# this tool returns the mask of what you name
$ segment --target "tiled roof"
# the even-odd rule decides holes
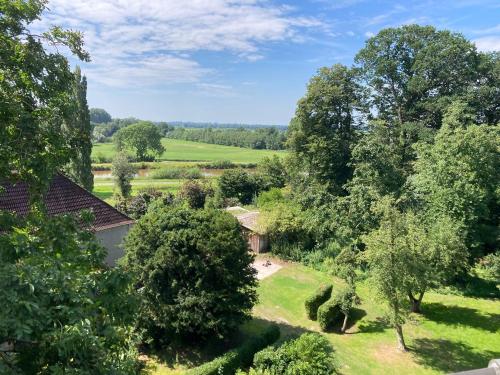
[[[44,199],[48,215],[70,214],[79,212],[83,210],[92,210],[94,217],[93,228],[97,231],[122,225],[133,223],[133,220],[70,180],[62,174],[57,174],[53,179]],[[24,217],[29,211],[28,198],[28,188],[26,183],[22,182],[14,184],[9,182],[0,184],[6,190],[0,193],[0,210],[4,210],[14,212]]]

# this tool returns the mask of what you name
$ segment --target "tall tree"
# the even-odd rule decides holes
[[[417,148],[419,157],[415,164],[416,175],[412,177],[411,184],[416,197],[422,202],[430,217],[438,217],[446,215],[463,224],[466,244],[470,251],[471,259],[498,248],[498,232],[500,205],[500,192],[497,185],[500,180],[500,131],[497,126],[479,125],[467,125],[467,112],[460,101],[451,107],[444,125],[437,135],[433,144],[420,144]]]
[[[112,121],[112,117],[111,116],[106,110],[99,108],[91,108],[89,112],[90,114],[90,121],[97,124],[108,123]]]
[[[132,188],[131,182],[136,172],[136,168],[130,163],[129,163],[127,155],[121,152],[117,153],[113,160],[112,167],[112,175],[115,183],[115,187],[119,190],[119,194],[122,198],[126,198],[130,197],[131,192]]]
[[[31,33],[31,24],[39,19],[46,6],[46,1],[39,0],[29,1],[1,1],[0,6],[0,84],[0,146],[0,178],[26,181],[29,185],[32,203],[40,205],[42,195],[56,169],[60,168],[68,162],[70,153],[70,146],[65,137],[61,137],[64,122],[72,112],[72,76],[67,59],[58,52],[50,52],[45,49],[45,45],[67,46],[80,60],[89,61],[89,55],[84,51],[82,36],[79,32],[64,30],[57,26],[38,35]]]
[[[86,189],[92,192],[93,186],[93,177],[91,163],[92,141],[92,127],[91,127],[89,110],[87,102],[87,81],[85,76],[82,76],[80,68],[76,67],[74,74],[73,92],[74,108],[73,113],[67,121],[66,133],[70,141],[71,148],[70,161],[65,170],[74,181]]]
[[[408,271],[408,248],[405,240],[406,230],[404,217],[395,206],[395,200],[386,197],[379,202],[376,209],[382,217],[379,228],[371,232],[363,238],[367,246],[364,255],[369,267],[370,277],[370,284],[375,290],[379,298],[387,304],[388,308],[387,316],[397,335],[399,350],[407,351],[403,333],[403,326],[408,313],[407,306],[407,285],[411,277]]]
[[[119,130],[114,136],[116,146],[119,151],[127,149],[132,150],[136,155],[138,161],[146,161],[152,158],[151,153],[155,154],[159,156],[166,150],[161,143],[161,135],[158,128],[152,122],[142,121],[141,122],[128,126]]]
[[[330,68],[324,67],[310,80],[306,94],[298,103],[295,115],[290,124],[288,139],[288,145],[292,153],[292,160],[299,170],[298,176],[303,177],[306,171],[307,177],[322,184],[326,184],[330,191],[336,194],[343,194],[343,185],[350,179],[352,172],[350,165],[351,153],[351,147],[354,140],[354,131],[361,108],[361,88],[356,81],[356,71],[341,65],[335,65]]]

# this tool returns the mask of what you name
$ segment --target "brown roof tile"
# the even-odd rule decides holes
[[[70,179],[61,174],[57,174],[53,179],[49,188],[44,198],[48,214],[53,215],[78,213],[83,210],[90,210],[94,213],[94,218],[93,228],[97,231],[117,226],[133,223],[133,220],[70,180]],[[26,183],[20,182],[15,184],[9,182],[0,184],[6,190],[0,193],[0,210],[4,210],[14,212],[24,217],[29,211],[28,198],[28,188]]]

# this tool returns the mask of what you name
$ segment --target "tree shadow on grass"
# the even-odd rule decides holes
[[[463,325],[491,332],[497,332],[500,328],[500,314],[492,313],[479,313],[478,310],[472,308],[449,305],[445,305],[441,303],[426,303],[423,307],[423,315],[429,320],[440,323],[450,325]]]
[[[361,322],[359,326],[358,325],[358,330],[357,332],[353,332],[353,334],[364,333],[379,333],[390,327],[386,320],[380,317],[378,317],[374,320],[372,320]]]
[[[212,360],[228,351],[239,347],[244,342],[250,338],[261,334],[270,326],[274,324],[278,325],[280,329],[280,337],[277,342],[282,342],[297,337],[306,332],[313,332],[304,328],[296,326],[292,326],[284,322],[276,322],[258,318],[254,318],[243,324],[238,331],[225,340],[213,338],[203,342],[192,342],[171,344],[161,349],[145,351],[144,354],[157,359],[157,361],[171,368],[175,366],[185,366],[189,368],[196,367],[204,363]],[[144,374],[153,374],[155,369],[146,367]]]
[[[410,348],[414,352],[417,363],[446,373],[473,369],[486,367],[491,359],[500,357],[500,352],[487,351],[483,350],[479,352],[475,351],[471,346],[461,342],[454,342],[442,339],[417,338],[413,340],[413,343]]]

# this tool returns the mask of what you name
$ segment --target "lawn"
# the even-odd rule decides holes
[[[256,150],[252,149],[195,142],[180,140],[163,138],[162,143],[166,150],[159,159],[161,161],[192,161],[201,162],[206,161],[229,160],[235,163],[256,163],[267,156],[271,156],[275,154],[284,154],[286,151]],[[92,156],[102,155],[107,158],[112,158],[116,151],[113,143],[99,143],[93,145]]]
[[[410,351],[404,354],[396,350],[396,334],[383,321],[383,309],[373,298],[366,283],[360,283],[359,290],[362,302],[355,312],[353,321],[346,334],[329,333],[325,334],[333,345],[343,374],[435,374],[484,367],[491,359],[500,357],[500,300],[486,299],[431,293],[425,296],[423,307],[424,313],[420,316],[412,315],[410,321],[403,328]],[[255,334],[272,321],[278,322],[285,337],[309,331],[319,331],[318,324],[307,319],[303,305],[304,299],[321,284],[332,280],[328,275],[297,264],[288,264],[275,274],[261,281],[258,289],[259,301],[253,312],[254,318],[241,329],[245,335]],[[183,373],[179,368],[171,368],[151,362],[149,374],[164,375]],[[334,284],[339,285],[338,280],[334,280]]]

